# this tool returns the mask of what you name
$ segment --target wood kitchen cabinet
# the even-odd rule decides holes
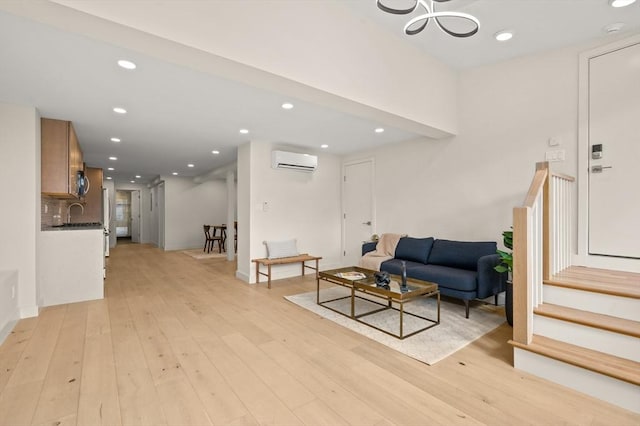
[[[83,155],[75,131],[71,122],[67,121],[41,118],[41,194],[56,198],[78,198],[78,172],[83,172]]]

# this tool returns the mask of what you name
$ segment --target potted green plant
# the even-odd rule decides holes
[[[504,247],[511,251],[496,250],[500,258],[501,263],[495,266],[494,269],[498,272],[503,273],[507,273],[507,279],[505,297],[505,311],[508,324],[513,326],[513,284],[512,280],[513,264],[513,256],[512,252],[513,248],[513,230],[502,232]]]

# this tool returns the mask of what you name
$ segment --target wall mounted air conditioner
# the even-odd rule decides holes
[[[277,169],[290,169],[311,172],[316,171],[318,160],[317,156],[313,155],[274,150],[272,153],[272,168]]]

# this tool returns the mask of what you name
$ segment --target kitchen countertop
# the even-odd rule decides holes
[[[49,226],[43,225],[41,229],[43,231],[66,231],[89,230],[105,230],[102,224],[98,222],[92,222],[90,223],[79,223],[65,224],[61,226]]]

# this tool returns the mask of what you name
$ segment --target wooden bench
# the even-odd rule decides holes
[[[271,265],[278,265],[302,262],[302,276],[305,276],[305,268],[315,270],[317,278],[318,270],[318,261],[323,257],[312,256],[306,253],[291,257],[269,259],[267,258],[254,259],[251,261],[256,263],[256,284],[259,284],[259,276],[262,275],[266,276],[268,280],[268,288],[271,289]],[[260,272],[260,265],[267,266],[267,273]],[[315,267],[305,264],[306,261],[315,261]]]

